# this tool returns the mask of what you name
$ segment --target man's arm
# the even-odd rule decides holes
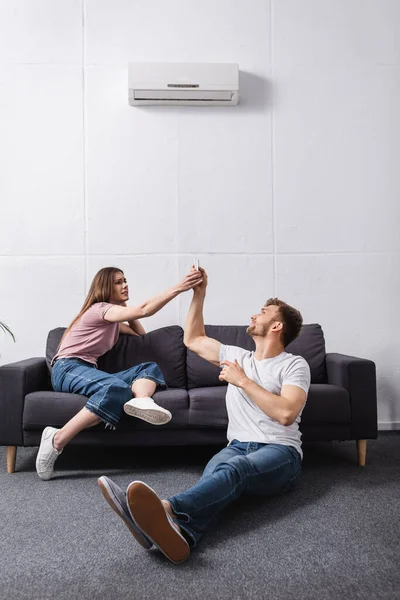
[[[203,310],[207,284],[207,276],[205,270],[200,268],[202,275],[203,282],[193,289],[193,296],[186,321],[184,332],[184,345],[197,354],[202,358],[215,365],[219,366],[220,362],[219,359],[221,342],[206,336],[204,327]]]
[[[223,361],[221,364],[225,365],[220,374],[219,379],[232,384],[242,389],[249,398],[266,414],[271,418],[286,426],[292,425],[306,402],[307,394],[302,388],[294,385],[283,385],[281,391],[281,395],[277,395],[269,392],[247,377],[242,367],[236,362]]]
[[[282,386],[281,395],[277,395],[269,392],[257,384],[253,380],[248,379],[242,389],[268,416],[276,420],[284,426],[288,426],[294,423],[306,401],[306,393],[299,386],[287,385]]]

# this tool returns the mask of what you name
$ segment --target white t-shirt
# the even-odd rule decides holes
[[[293,446],[302,456],[301,443],[301,434],[299,430],[302,409],[292,425],[286,426],[271,418],[257,406],[243,390],[231,384],[227,384],[226,403],[228,415],[228,424],[227,437],[229,442],[235,439],[241,442],[273,443]],[[310,383],[310,370],[308,364],[303,357],[284,352],[273,358],[261,360],[255,360],[253,351],[248,351],[236,346],[220,345],[220,361],[227,360],[233,363],[236,358],[248,377],[269,392],[280,395],[282,386],[287,385],[298,386],[308,394]]]

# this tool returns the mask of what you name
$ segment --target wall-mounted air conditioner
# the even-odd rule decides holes
[[[133,106],[150,105],[167,105],[222,106],[230,106],[238,104],[239,84],[239,69],[238,64],[230,63],[130,63],[128,68],[129,86],[129,104]]]

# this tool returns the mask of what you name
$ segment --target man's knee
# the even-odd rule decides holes
[[[230,477],[235,484],[242,482],[246,477],[249,471],[247,462],[246,458],[241,456],[237,456],[220,463],[216,465],[215,469],[213,471],[213,475],[221,472],[225,472],[228,477]]]

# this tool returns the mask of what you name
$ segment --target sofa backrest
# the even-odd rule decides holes
[[[218,379],[220,369],[204,360],[185,348],[183,341],[183,329],[179,326],[169,326],[148,332],[145,336],[121,335],[116,345],[98,360],[99,368],[109,373],[113,373],[127,369],[134,365],[152,360],[158,364],[169,387],[187,388],[227,385]],[[325,342],[322,328],[317,324],[308,324],[303,326],[299,337],[286,348],[287,351],[304,357],[310,366],[312,383],[326,383],[325,350]],[[205,329],[208,336],[218,340],[224,344],[237,346],[250,350],[255,348],[252,338],[246,334],[246,326],[230,326],[206,325]],[[50,363],[56,352],[65,328],[57,328],[49,332],[46,350],[46,359],[50,370]]]
[[[326,351],[325,340],[322,328],[319,324],[307,324],[302,327],[299,337],[286,347],[286,351],[293,354],[302,356],[309,363],[311,374],[311,383],[327,383],[326,364]]]
[[[220,368],[211,364],[188,349],[187,354],[187,368],[188,388],[193,388],[211,386],[228,385],[218,379]],[[231,326],[205,325],[205,331],[207,336],[217,340],[226,345],[234,345],[249,350],[254,350],[255,346],[253,340],[246,333],[247,326]]]
[[[312,383],[326,383],[326,374],[325,357],[326,353],[324,336],[321,326],[317,324],[308,324],[303,326],[299,337],[286,347],[286,351],[296,355],[304,356],[310,367]],[[220,368],[209,363],[189,350],[187,354],[187,368],[188,388],[193,388],[209,386],[227,385],[218,379]],[[229,326],[205,325],[206,335],[215,339],[226,345],[233,345],[249,350],[254,350],[255,346],[251,337],[246,334],[247,326]]]
[[[153,361],[158,364],[169,387],[186,388],[187,384],[186,373],[186,349],[183,343],[183,329],[178,326],[169,326],[149,332],[143,336],[121,335],[116,345],[99,359],[98,364],[99,369],[112,373],[122,371],[142,362]],[[48,336],[46,351],[46,360],[49,367],[52,359],[56,353],[58,345],[66,328],[58,328],[51,331]]]

